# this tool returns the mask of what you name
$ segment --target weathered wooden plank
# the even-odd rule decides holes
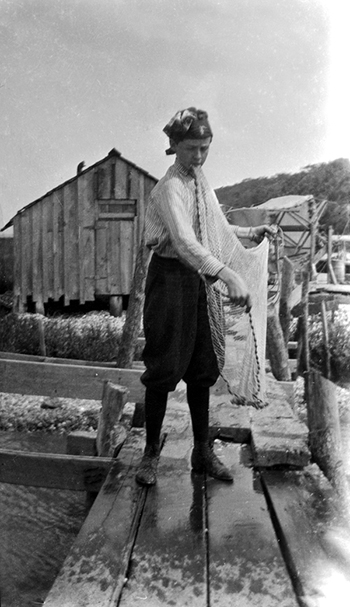
[[[43,277],[42,291],[43,297],[43,301],[47,302],[49,298],[53,298],[53,279],[54,275],[53,254],[53,194],[50,194],[43,199],[42,204],[42,255],[43,263],[42,267]]]
[[[112,458],[70,455],[60,454],[34,453],[0,449],[0,482],[19,485],[52,488],[79,491],[98,491],[105,479],[112,462]]]
[[[277,534],[301,604],[306,606],[319,607],[326,605],[347,604],[342,602],[348,595],[350,582],[349,577],[350,565],[348,551],[347,560],[336,539],[341,534],[345,545],[349,545],[349,529],[340,529],[331,489],[319,473],[315,472],[315,464],[301,472],[293,471],[279,471],[265,470],[261,472],[262,483],[274,517]]]
[[[87,431],[77,430],[71,432],[67,435],[66,444],[66,453],[72,455],[97,456],[96,441],[97,431]]]
[[[229,604],[245,607],[297,607],[297,603],[290,579],[284,564],[262,492],[253,474],[248,446],[233,445],[225,445],[221,443],[221,447],[216,447],[219,455],[234,474],[234,484],[228,484],[212,479],[207,479],[209,546],[209,569],[210,589],[209,604],[218,607],[225,607]]]
[[[310,447],[313,460],[320,468],[332,484],[342,502],[343,509],[350,517],[350,491],[345,469],[342,447],[340,421],[336,391],[336,385],[324,377],[317,370],[310,370],[308,379],[310,383],[309,400],[307,407]]]
[[[129,197],[137,199],[139,195],[139,179],[140,175],[142,175],[136,166],[129,166],[128,172],[129,186]]]
[[[21,229],[21,237],[22,241],[21,248],[21,298],[24,305],[28,296],[32,294],[32,285],[31,266],[32,262],[31,247],[31,221],[30,213],[25,212],[20,215]]]
[[[0,352],[0,359],[5,359],[22,361],[37,362],[57,364],[62,364],[84,366],[93,366],[109,368],[116,368],[116,364],[113,362],[108,362],[92,361],[76,359],[71,359],[50,357],[7,352]],[[142,368],[144,369],[144,365]]]
[[[58,189],[53,194],[53,240],[52,244],[53,250],[53,297],[56,302],[63,294],[64,262],[64,245],[63,232],[64,228],[63,221],[63,189]]]
[[[14,228],[15,241],[14,252],[14,293],[15,311],[18,312],[20,307],[20,300],[21,278],[21,230],[20,215],[16,215],[13,220]]]
[[[134,249],[135,247],[134,260],[135,260],[138,248],[141,242],[142,236],[142,232],[144,227],[145,215],[145,202],[146,204],[145,195],[146,197],[145,190],[145,177],[141,172],[139,175],[139,180],[137,208],[137,238],[135,238]]]
[[[82,222],[82,226],[85,228],[94,228],[96,219],[96,212],[95,191],[94,187],[95,179],[95,174],[92,170],[85,172],[78,177],[78,198],[80,210],[80,218]]]
[[[28,218],[28,250],[27,271],[28,295],[33,295],[33,214],[31,208]]]
[[[121,257],[120,253],[121,229],[121,222],[117,221],[111,221],[107,223],[107,283],[108,293],[111,295],[122,295],[121,272]]]
[[[78,216],[77,193],[77,180],[65,184],[63,189],[64,211],[64,288],[65,304],[69,305],[70,300],[74,300],[79,299],[79,251]]]
[[[119,455],[111,468],[108,476],[93,505],[85,522],[44,604],[45,607],[102,607],[116,605],[122,590],[129,565],[130,557],[147,490],[138,486],[135,481],[135,472],[142,453],[144,442],[144,432],[134,429],[130,434]]]
[[[124,221],[121,228],[120,233],[120,274],[121,294],[129,294],[131,289],[131,285],[133,273],[133,260],[134,238],[134,221]]]
[[[204,475],[191,475],[190,457],[192,446],[191,432],[185,432],[184,438],[175,433],[167,439],[161,453],[159,464],[157,485],[149,490],[132,556],[132,566],[119,603],[119,607],[135,607],[143,605],[158,607],[169,605],[176,607],[207,607],[207,553],[205,526]]]
[[[213,387],[210,397],[210,406],[209,410],[210,418],[210,424],[217,437],[235,442],[244,443],[249,442],[251,437],[251,425],[249,408],[235,405],[230,402],[229,396],[217,393],[221,390],[217,385]]]
[[[115,174],[114,197],[117,199],[129,198],[129,187],[128,182],[129,168],[127,163],[122,158],[117,158],[115,164]]]
[[[102,401],[102,406],[99,419],[96,443],[98,456],[113,456],[115,448],[115,427],[121,416],[123,408],[126,402],[128,392],[126,388],[122,386],[113,384],[109,381],[105,381],[103,386]]]
[[[95,252],[95,246],[94,231],[96,210],[95,206],[94,175],[93,171],[87,171],[79,176],[77,180],[77,192],[79,220],[79,283],[80,299],[81,303],[94,299]]]
[[[289,465],[304,467],[310,462],[310,453],[308,445],[308,429],[298,418],[288,403],[283,387],[278,384],[281,382],[273,382],[271,389],[275,394],[267,392],[268,406],[261,410],[253,410],[251,427],[252,435],[252,444],[255,463],[260,466]]]
[[[38,201],[31,209],[32,213],[33,238],[32,249],[33,271],[33,300],[39,310],[43,310],[43,272],[42,229],[42,201]]]
[[[107,238],[108,234],[107,230],[108,224],[107,222],[98,221],[96,227],[96,258],[95,273],[96,271],[95,280],[95,290],[97,294],[108,294],[108,283],[107,279],[108,275],[107,258]]]
[[[95,298],[95,232],[94,228],[85,228],[83,231],[82,244],[83,242],[83,252],[84,260],[83,264],[84,280],[84,285],[85,301],[93,301]]]
[[[32,394],[70,398],[101,400],[103,381],[108,380],[127,387],[129,391],[129,401],[134,402],[141,402],[144,398],[144,388],[140,381],[141,371],[134,369],[122,369],[46,363],[35,363],[27,361],[20,361],[0,359],[0,391],[9,393]]]
[[[97,199],[109,199],[111,196],[111,178],[108,161],[104,165],[98,168],[97,175]]]

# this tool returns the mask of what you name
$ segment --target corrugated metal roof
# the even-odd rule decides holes
[[[262,209],[263,208],[270,210],[278,210],[276,211],[287,210],[299,207],[313,198],[313,195],[306,195],[302,196],[298,195],[289,195],[270,199],[254,208]]]

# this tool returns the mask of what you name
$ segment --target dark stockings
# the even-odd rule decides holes
[[[195,384],[187,384],[187,398],[192,422],[193,434],[195,441],[204,442],[208,441],[209,427],[209,388],[204,388]],[[168,392],[159,392],[147,387],[145,398],[146,441],[148,445],[152,444],[159,443],[161,429],[166,411]]]
[[[145,397],[145,410],[146,432],[146,441],[148,445],[159,443],[160,439],[160,434],[162,425],[166,410],[168,392],[159,392],[147,387]]]
[[[193,432],[193,434],[195,441],[204,442],[208,442],[209,430],[209,388],[204,388],[195,384],[187,384],[187,398],[191,416]]]

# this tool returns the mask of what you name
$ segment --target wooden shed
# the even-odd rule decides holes
[[[118,151],[113,148],[106,158],[81,171],[82,162],[78,167],[76,175],[43,196],[27,205],[17,213],[3,229],[14,227],[14,305],[16,311],[25,311],[29,301],[34,303],[36,312],[44,313],[44,304],[50,301],[61,302],[67,307],[73,301],[82,304],[93,301],[99,297],[109,297],[111,312],[117,314],[121,312],[123,295],[129,295],[135,259],[143,225],[146,201],[157,180],[144,170],[122,157]]]

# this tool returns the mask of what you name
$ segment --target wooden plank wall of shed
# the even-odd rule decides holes
[[[129,294],[134,264],[144,222],[145,202],[156,181],[123,159],[113,155],[104,162],[85,171],[75,179],[64,184],[14,217],[15,246],[14,257],[14,293],[19,311],[25,310],[28,295],[35,301],[37,311],[42,312],[44,303],[51,299],[58,301],[63,295],[66,306],[72,300],[78,300],[82,303],[94,300],[95,294],[114,295]],[[97,220],[97,200],[137,199],[137,214],[134,220]]]
[[[134,242],[134,220],[121,221],[97,219],[96,244],[97,249],[96,264],[96,294],[120,295],[128,294],[130,289],[136,242]],[[130,198],[131,169],[127,163],[121,159],[113,157],[97,169],[97,201]]]

